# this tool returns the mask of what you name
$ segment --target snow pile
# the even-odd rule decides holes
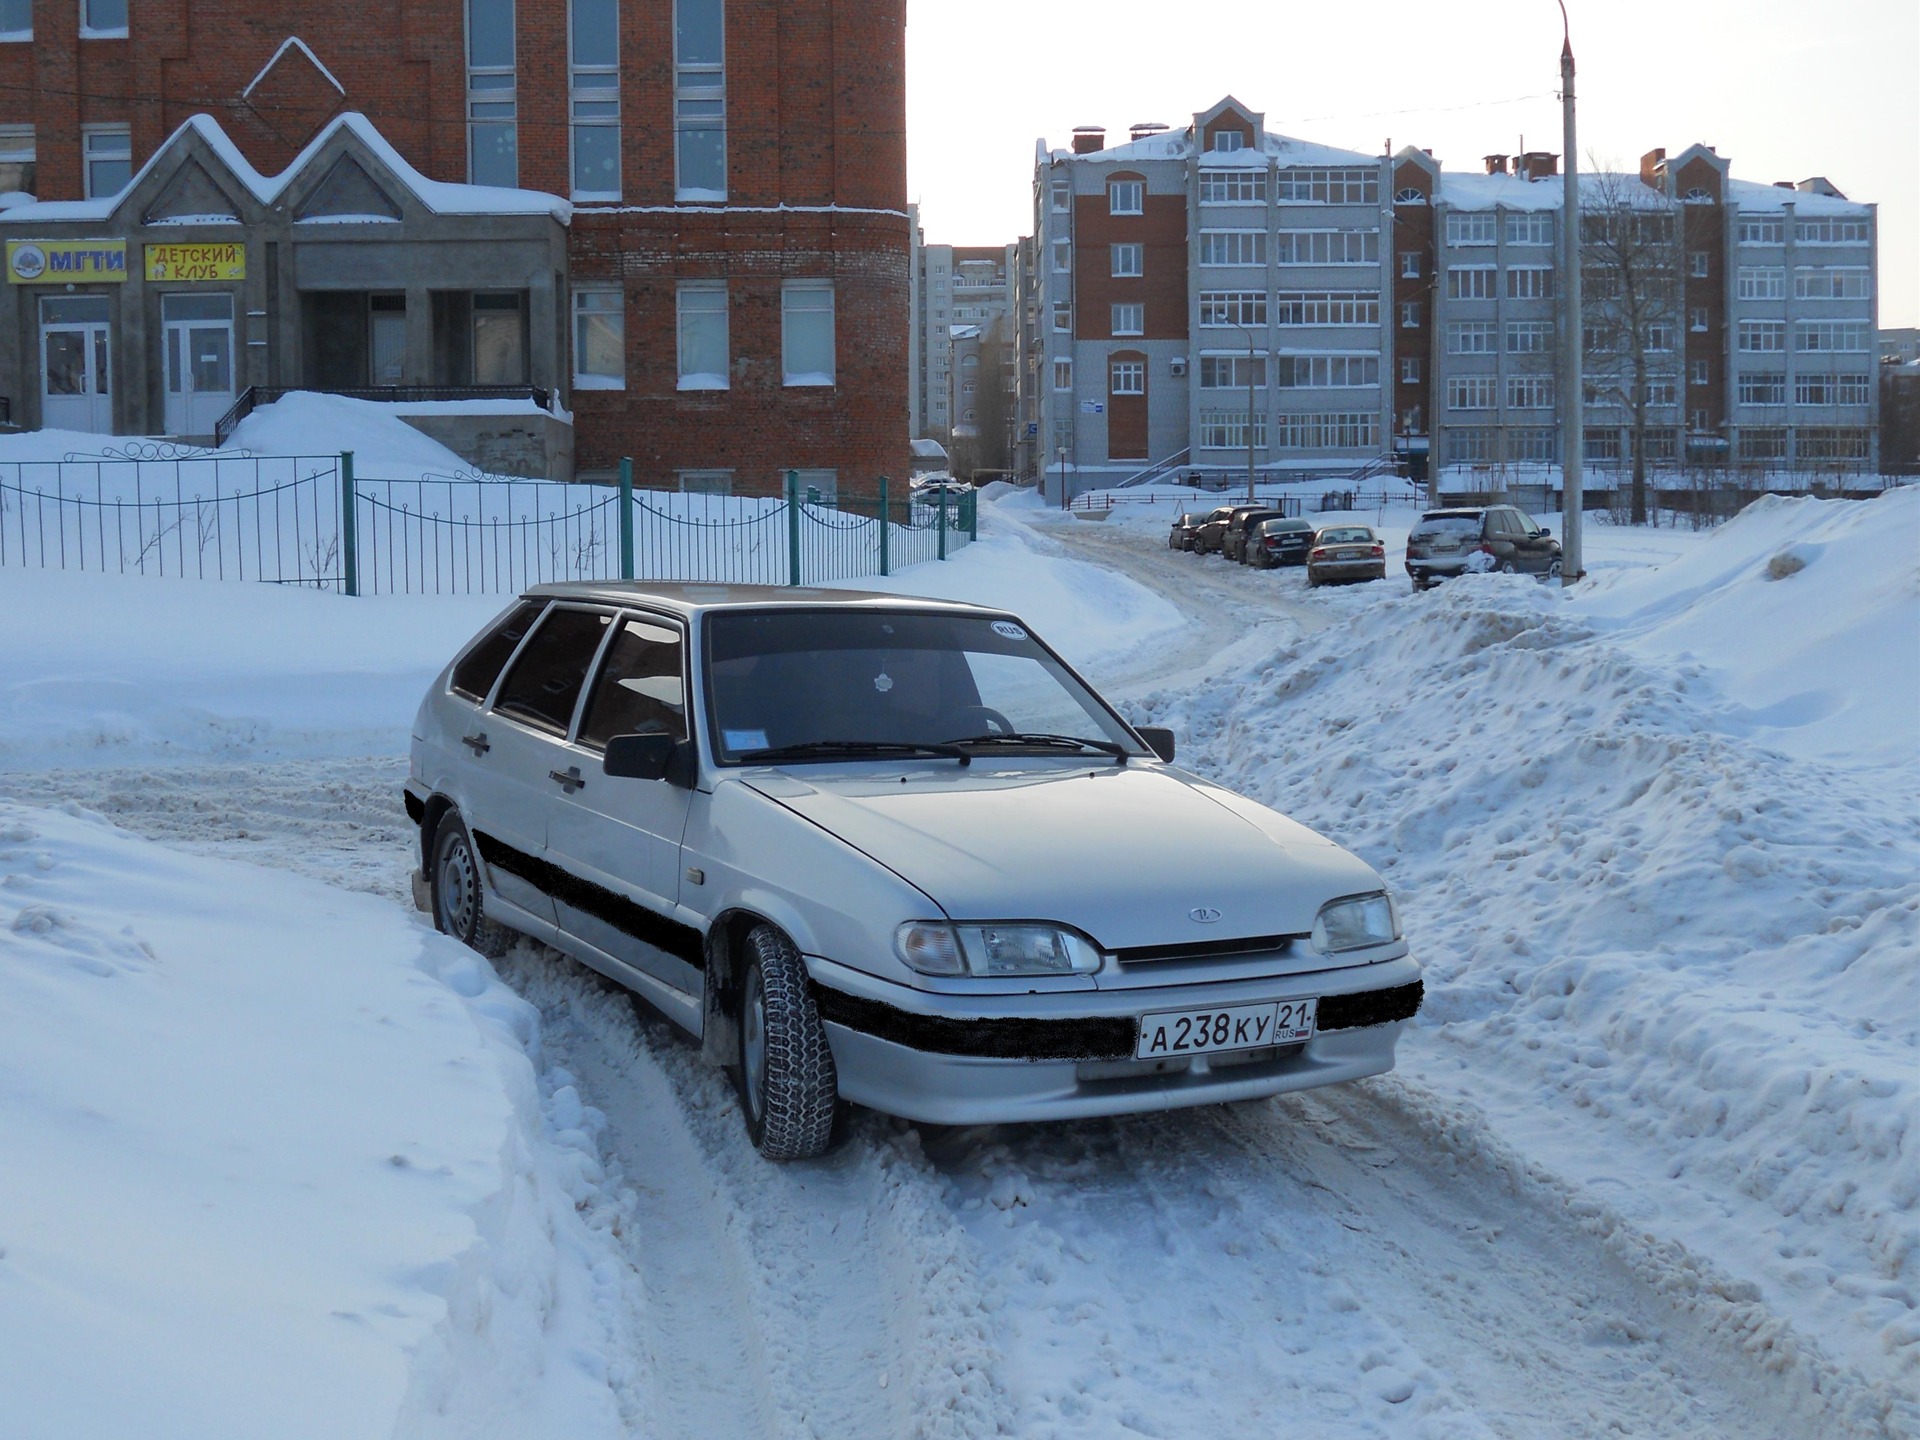
[[[1237,676],[1146,701],[1138,717],[1178,729],[1185,762],[1334,836],[1376,865],[1400,894],[1410,936],[1429,973],[1423,1033],[1402,1048],[1402,1072],[1480,1112],[1517,1151],[1541,1159],[1631,1220],[1647,1221],[1750,1278],[1769,1307],[1842,1364],[1920,1384],[1920,693],[1914,681],[1914,494],[1849,505],[1766,504],[1660,573],[1628,577],[1579,600],[1515,576],[1452,583],[1431,596],[1382,595]],[[1788,683],[1818,695],[1762,728],[1751,708]],[[1783,579],[1766,579],[1769,558],[1791,544],[1807,565]],[[1765,747],[1791,719],[1803,759]]]
[[[423,474],[456,475],[471,473],[473,466],[456,453],[406,423],[394,405],[311,392],[295,392],[257,408],[238,424],[226,448],[264,456],[336,454],[343,450],[354,451],[356,475],[415,478]]]
[[[564,1085],[543,1090],[534,1070],[535,1014],[470,954],[388,904],[282,874],[182,855],[128,837],[90,816],[0,805],[0,1139],[9,1178],[0,1191],[0,1382],[7,1433],[176,1437],[623,1435],[619,1385],[627,1345],[620,1277],[596,1262],[619,1207],[600,1191],[592,1121]]]

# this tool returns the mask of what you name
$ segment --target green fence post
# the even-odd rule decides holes
[[[879,572],[882,577],[889,575],[890,514],[889,505],[889,478],[883,474],[878,480],[879,498],[878,516],[880,525],[879,540]]]
[[[965,497],[966,519],[969,540],[973,541],[978,539],[978,491],[971,492]]]
[[[353,455],[352,450],[340,453],[341,503],[341,518],[340,537],[342,561],[342,592],[348,596],[358,596],[356,513]]]
[[[790,585],[796,587],[801,584],[801,569],[798,486],[799,480],[797,468],[787,471],[787,503],[790,570]]]
[[[939,491],[937,500],[938,512],[937,530],[938,537],[937,559],[944,561],[947,557],[948,497],[944,484]]]
[[[623,457],[619,465],[620,576],[624,580],[635,579],[633,515],[632,462],[630,457]]]

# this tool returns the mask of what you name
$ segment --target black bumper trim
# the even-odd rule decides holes
[[[962,1019],[909,1012],[882,1001],[851,995],[816,982],[813,988],[821,1019],[915,1050],[963,1057],[1041,1061],[1090,1061],[1132,1059],[1138,1040],[1138,1021],[1133,1017],[1079,1017],[1055,1020],[1014,1017]],[[1369,1027],[1412,1018],[1423,999],[1423,981],[1417,980],[1403,986],[1322,997],[1318,1013],[1317,1032]]]
[[[593,917],[631,937],[679,959],[696,970],[705,970],[705,949],[700,932],[540,858],[525,853],[476,828],[473,835],[485,863],[517,877],[558,901]]]

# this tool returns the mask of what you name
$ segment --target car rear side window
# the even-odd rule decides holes
[[[545,599],[522,602],[481,639],[454,668],[450,682],[453,691],[477,703],[483,703],[500,672],[522,639],[532,627],[548,603]]]
[[[667,734],[678,740],[687,738],[683,665],[684,645],[680,629],[652,617],[626,615],[612,641],[590,700],[578,739],[581,744],[602,750],[612,737],[630,734]]]
[[[613,617],[605,612],[557,608],[548,615],[503,680],[493,711],[564,735],[603,636]]]

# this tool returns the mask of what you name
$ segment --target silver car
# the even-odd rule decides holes
[[[439,928],[488,955],[531,935],[635,991],[699,1039],[706,1058],[735,1072],[751,1139],[772,1159],[811,1157],[827,1148],[843,1101],[928,1123],[963,1124],[1094,1116],[1252,1098],[1385,1072],[1423,988],[1381,877],[1354,856],[1282,815],[1174,767],[1170,732],[1130,726],[1014,615],[967,605],[818,590],[611,583],[538,586],[470,643],[432,685],[415,721],[406,803],[421,836],[415,897]]]

